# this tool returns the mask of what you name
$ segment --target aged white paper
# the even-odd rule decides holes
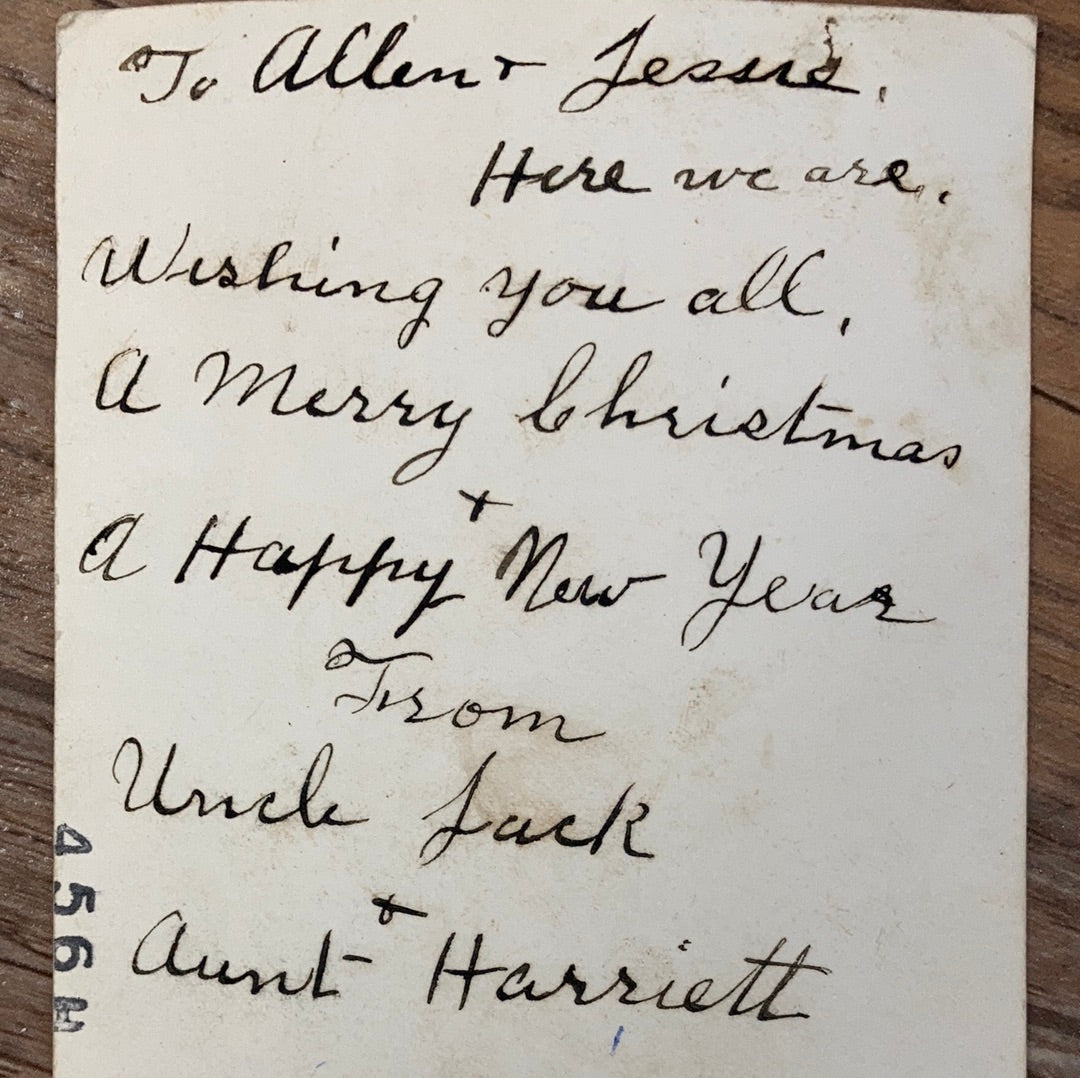
[[[1021,1075],[1024,1064],[1024,801],[1028,423],[1028,255],[1034,22],[1018,17],[756,3],[241,3],[73,15],[59,27],[57,468],[56,1074],[202,1076]]]

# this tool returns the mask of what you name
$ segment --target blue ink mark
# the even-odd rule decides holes
[[[620,1024],[614,1036],[610,1053],[613,1057],[618,1047],[624,1032],[624,1027]]]

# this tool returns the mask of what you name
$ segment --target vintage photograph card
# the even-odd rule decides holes
[[[1024,1072],[1024,877],[1029,395],[1029,252],[1034,22],[1026,17],[777,3],[355,3],[306,0],[171,6],[71,15],[58,28],[57,604],[55,1073],[124,1076],[765,1076],[1015,1078]]]

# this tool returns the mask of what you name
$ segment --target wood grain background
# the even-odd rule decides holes
[[[1,0],[0,38],[0,931],[0,1078],[51,1072],[51,850],[53,389],[55,289],[53,179],[54,151],[54,27],[65,10],[135,6],[124,0]],[[904,5],[1034,13],[1040,18],[1034,166],[1032,540],[1030,669],[1029,884],[1029,1074],[1041,1078],[1076,1078],[1080,1073],[1080,627],[1076,612],[1080,586],[1076,539],[1080,528],[1080,33],[1079,0],[939,0]],[[987,977],[994,977],[993,941],[987,941]]]

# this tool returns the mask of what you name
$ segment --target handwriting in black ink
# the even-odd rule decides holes
[[[499,81],[505,81],[509,76],[513,69],[523,67],[536,67],[547,66],[546,62],[538,61],[519,61],[510,59],[500,55],[496,54],[493,59],[500,65],[500,70],[498,78]]]
[[[856,186],[873,188],[887,186],[903,194],[909,194],[918,199],[925,189],[925,185],[921,184],[909,187],[903,181],[910,168],[908,160],[898,159],[885,165],[880,176],[869,180],[870,173],[862,158],[858,158],[852,164],[842,171],[825,166],[816,166],[808,170],[804,177],[805,182],[831,184],[849,180]]]
[[[879,584],[861,598],[846,603],[838,590],[813,583],[803,591],[799,588],[792,599],[789,578],[782,574],[774,576],[755,596],[743,593],[749,589],[748,581],[760,554],[763,538],[760,534],[755,538],[749,557],[729,575],[725,575],[731,567],[725,563],[729,545],[728,533],[718,529],[701,539],[698,550],[699,557],[704,557],[707,545],[715,544],[716,552],[708,580],[709,586],[722,594],[703,602],[686,621],[681,634],[682,645],[694,651],[705,643],[732,609],[748,609],[760,605],[767,613],[780,614],[808,604],[810,610],[843,614],[865,607],[875,608],[874,620],[894,624],[925,624],[933,622],[935,618],[908,618],[893,616],[891,612],[896,605],[891,584]]]
[[[625,161],[618,159],[606,168],[601,179],[597,180],[597,170],[591,155],[587,156],[572,170],[559,163],[537,172],[528,172],[527,167],[534,152],[534,147],[523,148],[512,171],[500,173],[494,171],[506,146],[504,141],[500,140],[471,196],[470,206],[479,206],[483,192],[492,180],[507,180],[502,197],[502,203],[509,203],[517,192],[519,187],[537,184],[543,194],[552,194],[579,182],[582,190],[588,193],[613,192],[623,194],[637,194],[649,192],[652,188],[623,185]]]
[[[600,311],[616,314],[634,313],[663,304],[665,299],[650,300],[642,303],[624,302],[626,286],[620,286],[605,295],[608,285],[590,285],[579,282],[573,278],[563,278],[543,290],[539,296],[540,307],[548,308],[573,298],[578,305],[589,311]],[[487,327],[488,336],[500,338],[517,318],[537,286],[542,271],[536,269],[525,283],[514,289],[512,267],[504,266],[483,283],[480,292],[491,292],[493,284],[498,286],[497,298],[517,300],[507,317],[492,320]]]
[[[133,414],[150,412],[160,408],[160,404],[134,405],[130,403],[130,396],[142,375],[150,356],[140,349],[132,347],[125,349],[111,357],[103,369],[95,399],[96,409],[103,410],[119,409],[120,413]],[[135,371],[129,374],[123,388],[111,403],[106,403],[106,396],[109,385],[109,380],[113,373],[116,364],[125,360],[130,356],[140,357]],[[118,376],[123,380],[123,370]]]
[[[670,439],[680,441],[696,434],[712,439],[743,437],[757,443],[776,438],[783,447],[816,443],[821,449],[843,448],[849,451],[865,450],[872,461],[923,464],[938,460],[945,469],[952,469],[960,459],[962,447],[959,443],[929,451],[920,440],[908,441],[893,450],[885,446],[882,437],[864,439],[833,427],[805,430],[811,423],[811,414],[821,411],[829,415],[853,413],[852,407],[826,403],[819,401],[826,385],[822,379],[790,413],[778,421],[771,419],[763,407],[755,407],[746,418],[730,426],[715,411],[698,420],[683,419],[682,404],[671,404],[662,410],[643,415],[640,407],[627,402],[631,390],[644,377],[654,357],[651,350],[637,354],[620,377],[613,393],[604,402],[583,412],[585,418],[599,417],[599,428],[633,431],[656,425]],[[562,431],[581,407],[564,401],[589,368],[596,353],[596,344],[588,341],[575,350],[557,374],[540,407],[517,418],[542,434]],[[720,388],[726,390],[731,376],[723,377]]]
[[[378,896],[372,898],[372,904],[379,909],[378,923],[384,926],[390,924],[396,914],[424,918],[429,914],[425,911],[394,902],[395,894],[391,893],[386,899]]]
[[[275,825],[297,818],[307,830],[323,826],[352,826],[368,821],[364,817],[342,818],[336,815],[340,805],[333,801],[316,816],[312,805],[329,773],[334,751],[331,743],[324,744],[316,754],[303,779],[293,808],[277,810],[278,792],[274,791],[259,795],[243,807],[237,807],[234,795],[228,794],[214,800],[197,787],[192,787],[171,803],[165,788],[173,768],[177,751],[176,742],[170,746],[153,782],[153,791],[140,802],[135,802],[136,788],[143,777],[144,751],[141,743],[136,737],[128,737],[122,743],[112,763],[112,777],[117,784],[123,786],[125,782],[119,772],[121,760],[130,756],[135,763],[123,799],[124,811],[131,813],[149,809],[161,817],[172,817],[193,809],[200,819],[219,811],[224,819],[231,820],[254,814],[254,819],[260,824]]]
[[[596,986],[588,981],[575,961],[569,964],[554,985],[550,976],[544,980],[550,987],[537,987],[541,976],[533,974],[533,963],[482,966],[480,962],[484,941],[483,933],[475,935],[467,965],[453,968],[447,964],[457,933],[450,933],[435,964],[428,990],[427,1003],[432,1004],[444,978],[458,978],[461,984],[457,1010],[465,1009],[474,980],[494,974],[504,974],[494,991],[494,999],[501,1003],[520,1001],[531,1003],[547,1001],[568,989],[566,994],[575,1006],[591,1006],[611,996],[613,1002],[625,1005],[653,1004],[660,1011],[682,1011],[694,1014],[704,1013],[735,997],[726,1013],[731,1018],[751,1013],[760,1021],[810,1017],[806,1011],[776,1011],[781,994],[799,973],[811,972],[829,975],[830,969],[807,962],[811,948],[807,946],[790,962],[778,957],[788,941],[782,937],[765,958],[744,958],[753,969],[730,989],[713,998],[716,979],[708,976],[681,992],[673,978],[657,990],[639,996],[640,979],[648,975],[654,984],[656,975],[632,974],[626,965],[621,965],[613,982]],[[769,974],[777,974],[775,982],[770,984]],[[754,1001],[749,1000],[752,993],[761,995]]]
[[[469,521],[473,523],[478,521],[484,509],[489,506],[504,507],[512,507],[513,503],[491,499],[489,490],[485,490],[478,495],[471,494],[463,490],[458,490],[459,495],[472,503],[469,517]]]
[[[485,773],[498,753],[493,750],[476,770],[459,793],[421,818],[426,821],[457,805],[456,815],[452,823],[440,826],[426,840],[420,850],[420,860],[423,865],[429,865],[442,857],[459,837],[479,834],[490,830],[490,838],[496,842],[512,842],[519,847],[551,839],[560,846],[571,848],[585,848],[593,856],[600,851],[609,833],[622,817],[633,787],[632,783],[620,794],[602,823],[593,830],[579,823],[576,814],[568,814],[546,828],[538,829],[531,816],[507,815],[496,825],[493,818],[482,818],[474,822],[470,818],[470,810],[481,786]],[[647,802],[638,802],[632,814],[623,819],[622,851],[627,857],[651,859],[654,854],[636,849],[633,844],[633,828],[644,820],[651,810]],[[582,835],[569,834],[569,829],[576,826],[587,831]]]
[[[339,995],[339,990],[325,987],[332,934],[328,929],[323,938],[317,963],[311,967],[302,981],[295,983],[298,978],[283,970],[266,976],[251,966],[234,973],[231,959],[219,960],[214,969],[209,955],[204,953],[191,965],[182,965],[179,951],[189,925],[178,908],[166,914],[139,940],[129,965],[134,974],[145,976],[161,972],[177,978],[193,976],[201,981],[215,983],[224,987],[232,987],[246,983],[252,996],[273,987],[280,996],[296,996],[310,989],[311,998],[316,1000]],[[147,952],[156,950],[159,954],[166,942],[168,946],[163,958],[151,965],[153,958]]]
[[[155,98],[147,97],[145,93],[140,93],[140,101],[149,104],[163,102],[173,95],[179,87],[191,58],[203,52],[203,48],[187,50],[178,50],[156,49],[146,44],[124,59],[119,66],[120,71],[143,72],[155,58],[159,57],[177,60],[178,64],[171,83],[164,93]],[[189,90],[189,96],[192,101],[200,100],[219,80],[203,76],[195,80]]]
[[[684,80],[697,84],[707,84],[723,81],[739,84],[771,82],[778,86],[790,89],[825,90],[848,94],[858,94],[859,90],[833,83],[843,60],[834,55],[831,40],[827,38],[829,56],[821,65],[809,69],[802,79],[791,77],[797,61],[789,59],[767,70],[759,70],[762,64],[761,57],[753,57],[737,69],[725,70],[723,61],[716,59],[698,60],[679,70],[669,71],[673,62],[664,56],[655,56],[642,64],[637,75],[626,74],[631,59],[652,21],[652,17],[594,56],[594,63],[625,49],[612,76],[590,78],[571,89],[560,102],[559,111],[565,113],[586,112],[600,105],[614,90],[641,85],[657,88],[671,85]]]
[[[309,57],[323,30],[306,23],[289,31],[276,42],[262,59],[253,77],[253,92],[262,94],[280,84],[288,92],[296,92],[323,80],[330,89],[343,89],[358,85],[370,90],[408,89],[426,82],[436,83],[449,82],[455,89],[462,90],[480,86],[479,81],[470,79],[464,67],[447,72],[440,65],[414,75],[412,61],[401,62],[391,73],[382,69],[409,29],[409,23],[399,22],[388,31],[362,68],[347,75],[349,51],[358,38],[368,39],[372,32],[371,23],[365,22],[354,27],[339,44],[330,62],[310,73]]]
[[[495,705],[485,704],[471,698],[447,708],[428,711],[425,696],[427,686],[416,687],[415,680],[407,683],[411,688],[387,687],[391,664],[411,657],[432,658],[428,653],[407,653],[373,661],[357,651],[347,638],[333,645],[325,665],[326,670],[343,669],[357,657],[364,665],[381,665],[374,685],[359,692],[340,693],[334,699],[335,708],[343,703],[360,705],[350,709],[353,715],[387,713],[407,724],[422,724],[445,719],[453,729],[470,729],[490,716],[494,718],[500,731],[507,731],[524,724],[525,731],[532,733],[549,727],[556,742],[567,744],[584,742],[604,736],[604,731],[581,735],[564,732],[567,725],[567,717],[559,713],[544,717],[538,708],[527,708],[505,703]]]
[[[793,294],[800,285],[799,275],[810,262],[826,257],[824,249],[815,251],[803,258],[784,277],[783,272],[788,260],[787,247],[780,247],[767,256],[752,272],[744,283],[735,300],[730,300],[728,291],[715,288],[706,288],[695,293],[688,303],[689,314],[696,315],[707,312],[718,316],[739,311],[751,313],[779,305],[788,313],[797,316],[811,316],[823,314],[823,310],[805,310],[796,307],[792,301]]]
[[[699,180],[695,168],[684,168],[675,173],[673,182],[678,186],[681,182],[683,190],[694,191],[707,187],[711,191],[719,190],[727,187],[735,180],[741,178],[746,182],[742,186],[751,190],[766,192],[780,190],[779,186],[768,182],[767,178],[772,178],[773,171],[771,167],[764,167],[751,170],[746,170],[740,167],[733,167],[725,174],[722,168],[714,169]]]
[[[659,573],[628,577],[613,595],[609,585],[597,590],[594,581],[594,576],[591,572],[575,585],[571,578],[563,578],[554,585],[549,596],[541,598],[541,593],[565,552],[569,540],[568,533],[559,533],[541,546],[542,539],[538,526],[530,525],[503,557],[496,571],[496,579],[502,581],[518,559],[519,553],[523,553],[522,561],[504,596],[504,601],[511,602],[521,586],[527,582],[534,585],[524,602],[524,612],[538,611],[555,603],[578,604],[585,607],[598,606],[602,608],[611,607],[621,600],[634,585],[664,579],[667,574]]]
[[[79,572],[83,574],[101,573],[103,580],[110,582],[121,580],[135,575],[147,567],[144,564],[124,572],[113,572],[114,565],[139,522],[144,514],[123,514],[98,531],[82,552],[79,563]]]
[[[407,570],[403,559],[388,557],[397,540],[392,536],[381,539],[372,554],[358,565],[352,553],[327,558],[335,540],[334,532],[327,535],[310,556],[297,561],[295,546],[277,539],[247,547],[238,546],[251,520],[250,516],[242,518],[224,545],[209,543],[208,536],[219,526],[218,516],[212,515],[191,548],[175,579],[176,584],[184,583],[189,570],[201,554],[217,555],[208,577],[216,581],[229,559],[237,558],[242,561],[250,556],[249,569],[279,577],[301,574],[287,603],[287,609],[292,610],[316,575],[328,569],[335,569],[338,575],[357,578],[345,600],[345,606],[352,607],[364,595],[370,585],[382,575],[389,584],[405,581],[429,585],[408,616],[394,631],[395,639],[404,635],[423,614],[453,600],[465,599],[463,593],[439,594],[454,564],[453,559],[446,559],[439,568],[432,571],[426,558]]]
[[[383,657],[370,657],[358,650],[350,638],[342,638],[330,649],[324,668],[328,671],[346,668],[354,661],[373,666],[381,666],[395,661],[412,657],[421,657],[432,661],[433,657],[429,652],[417,651],[405,652]]]
[[[385,278],[364,283],[353,276],[339,276],[303,268],[293,268],[287,273],[289,259],[304,266],[304,260],[293,255],[294,241],[286,239],[273,244],[264,254],[256,256],[257,269],[248,264],[243,271],[244,258],[232,252],[210,256],[203,254],[182,260],[192,232],[191,222],[185,224],[182,237],[164,260],[157,252],[157,243],[149,236],[140,237],[127,261],[120,256],[117,239],[111,233],[98,241],[85,260],[81,272],[81,279],[89,282],[95,261],[100,261],[100,271],[94,270],[93,277],[102,288],[111,288],[125,281],[144,286],[180,280],[194,289],[213,284],[225,292],[251,287],[259,293],[284,285],[291,292],[326,300],[341,296],[358,300],[368,297],[379,305],[410,303],[420,310],[401,327],[397,337],[398,348],[405,349],[412,343],[420,329],[431,325],[428,316],[443,284],[440,277],[429,277],[408,288],[393,285]],[[330,255],[323,256],[327,261],[339,249],[340,235],[333,235],[329,245]],[[156,265],[148,265],[152,250]],[[118,259],[121,266],[113,268]]]
[[[222,348],[207,355],[197,364],[193,380],[198,383],[206,371],[219,364],[217,379],[202,402],[207,407],[227,388],[238,382],[241,386],[235,402],[237,407],[243,406],[257,394],[270,387],[277,392],[263,397],[269,400],[270,415],[281,417],[301,415],[316,419],[332,418],[344,414],[353,424],[364,425],[386,419],[402,428],[411,429],[429,423],[435,432],[447,431],[444,440],[432,447],[419,451],[397,467],[391,478],[393,485],[402,486],[426,476],[445,458],[468,416],[473,412],[470,406],[458,407],[452,398],[423,410],[412,398],[412,389],[403,389],[381,407],[375,406],[361,384],[341,392],[341,398],[328,405],[322,403],[330,392],[328,387],[320,386],[309,394],[301,393],[298,399],[288,397],[299,372],[296,363],[289,364],[269,375],[261,362],[250,362],[233,372],[231,354]]]

